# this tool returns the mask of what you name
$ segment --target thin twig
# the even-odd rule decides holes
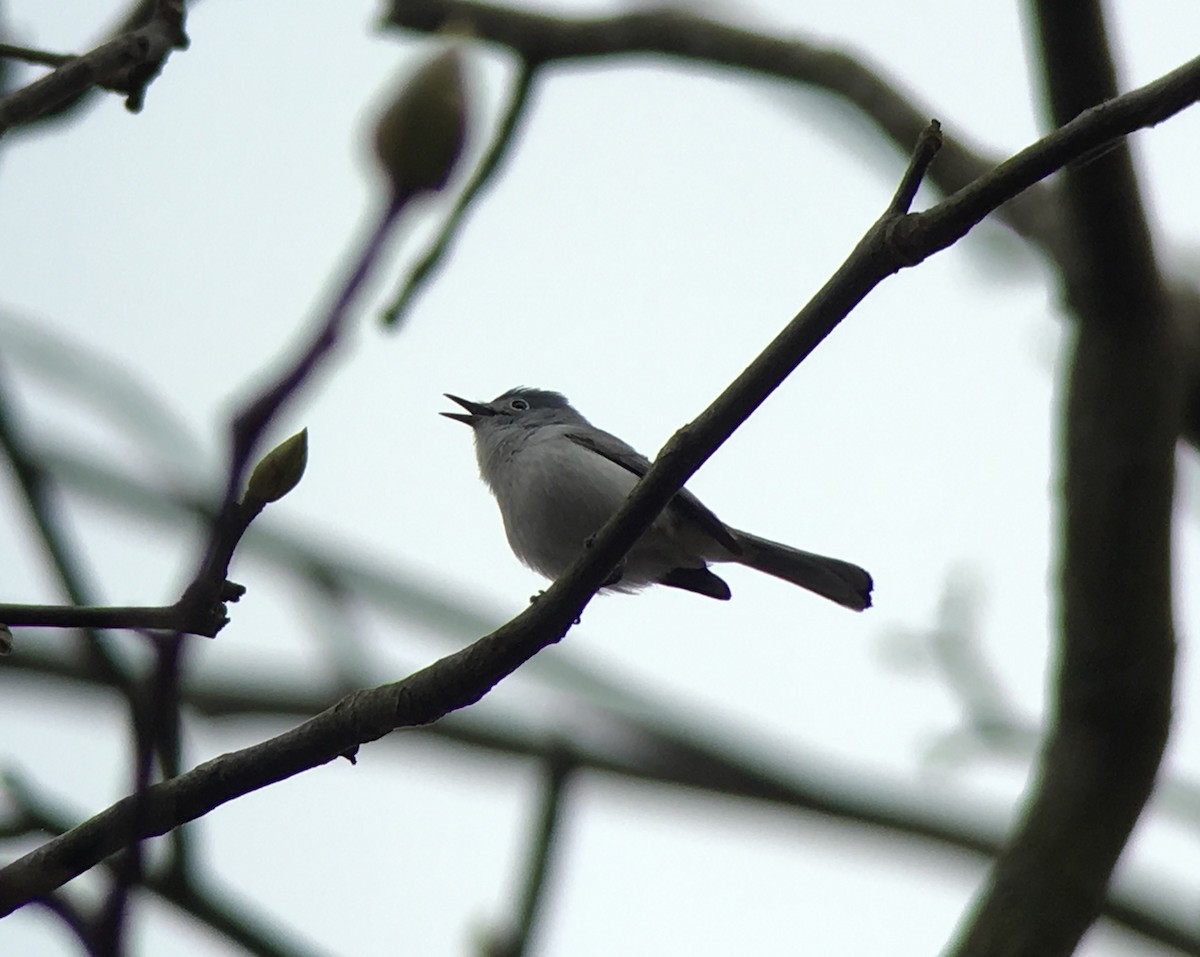
[[[350,307],[378,259],[383,246],[411,197],[401,196],[392,198],[371,231],[351,273],[342,284],[334,300],[316,326],[308,342],[278,376],[235,415],[230,428],[230,455],[223,502],[210,527],[210,534],[198,567],[179,604],[202,611],[219,603],[234,551],[254,515],[249,514],[240,497],[250,463],[265,433],[285,404],[293,398],[319,365],[331,354],[341,338]]]
[[[156,870],[142,875],[139,885],[257,957],[314,957],[315,952],[296,941],[288,941],[281,931],[266,924],[263,919],[249,913],[244,903],[221,891],[210,883],[189,875],[188,868],[174,858],[165,872]],[[43,795],[35,793],[23,780],[13,774],[4,774],[2,784],[4,793],[15,806],[26,833],[64,834],[77,824],[78,819]],[[97,922],[76,909],[67,898],[54,894],[37,900],[84,933],[76,935],[88,946],[89,955],[103,949],[102,942],[97,941]],[[121,867],[119,854],[105,862],[112,871]]]
[[[908,843],[915,839],[961,853],[993,857],[1003,845],[1003,815],[999,807],[991,818],[969,813],[961,805],[931,801],[928,794],[899,781],[865,788],[856,775],[840,775],[794,754],[783,767],[758,758],[754,749],[729,728],[713,729],[689,712],[670,712],[657,702],[637,709],[639,717],[599,708],[602,720],[617,730],[610,738],[628,745],[600,744],[595,739],[551,741],[522,725],[506,727],[467,709],[413,730],[452,745],[543,762],[566,761],[577,769],[701,793],[745,800],[892,835]],[[308,686],[231,689],[227,681],[195,681],[183,690],[187,709],[212,718],[253,716],[304,720],[336,704],[339,695]],[[1136,933],[1187,953],[1200,955],[1200,936],[1187,930],[1176,914],[1162,904],[1173,895],[1113,888],[1103,908],[1104,915]],[[14,657],[11,663],[53,680],[97,682],[69,660],[42,659],[31,662],[29,655]],[[383,741],[402,747],[404,739],[398,736]]]
[[[486,950],[486,957],[524,957],[529,952],[543,905],[565,803],[568,782],[575,768],[567,749],[551,746],[544,764],[542,791],[538,804],[535,826],[531,838],[514,919],[506,926],[493,935]]]
[[[995,957],[1020,953],[1068,957],[1095,919],[1114,868],[1153,789],[1170,730],[1175,659],[1171,582],[1174,469],[1184,395],[1176,336],[1127,144],[1095,156],[1103,141],[1081,154],[1093,161],[1069,166],[1063,173],[1063,215],[1074,257],[1062,266],[1070,304],[1079,321],[1069,367],[1065,419],[1061,579],[1061,647],[1048,729],[1035,777],[1008,846],[997,861],[952,953],[959,957]],[[1099,0],[1063,4],[1037,0],[1032,4],[1054,122],[1123,113]],[[1161,105],[1188,88],[1178,71],[1165,81]]]
[[[0,42],[0,58],[9,58],[32,64],[58,67],[75,58],[75,55],[58,54],[8,43]]]
[[[457,198],[436,239],[412,268],[393,301],[382,313],[381,320],[385,326],[399,326],[417,295],[441,265],[464,220],[468,210],[492,179],[512,147],[521,121],[527,110],[533,82],[537,72],[537,65],[525,59],[520,59],[508,105],[485,155],[481,159],[470,179]]]
[[[132,112],[140,112],[148,84],[157,76],[172,50],[187,48],[188,40],[184,31],[185,9],[183,0],[156,0],[152,16],[145,25],[121,35],[80,56],[69,58],[48,75],[10,93],[0,100],[0,136],[13,127],[33,120],[60,107],[94,87],[114,90],[126,94],[126,107]]]
[[[206,623],[186,620],[180,606],[75,606],[0,604],[0,622],[13,627],[81,628],[103,630],[146,630],[168,632],[179,630],[211,637],[216,633],[211,620]]]
[[[454,24],[478,39],[506,46],[525,59],[541,64],[634,54],[662,55],[720,67],[729,67],[821,89],[844,99],[863,115],[899,149],[907,153],[932,115],[942,113],[902,93],[900,84],[857,54],[816,44],[797,35],[780,37],[745,29],[672,6],[656,9],[636,9],[609,16],[559,15],[466,0],[392,0],[385,22],[400,28],[435,33]],[[1053,187],[1041,184],[997,211],[998,219],[1057,259],[1059,242]],[[975,152],[962,140],[947,136],[929,181],[947,196],[989,172],[998,160]]]
[[[21,432],[15,415],[9,406],[4,380],[0,375],[0,449],[8,460],[25,501],[25,506],[32,519],[55,574],[67,599],[77,605],[90,606],[92,597],[81,562],[69,545],[69,538],[62,526],[53,502],[53,486],[50,478]],[[111,653],[102,638],[90,624],[80,623],[83,653],[106,680],[122,689],[127,699],[133,695],[133,684],[125,669]]]
[[[397,728],[422,725],[475,702],[535,653],[564,636],[615,565],[694,472],[747,416],[880,281],[930,252],[913,245],[895,246],[895,218],[886,216],[874,225],[835,275],[753,364],[694,423],[677,432],[615,517],[608,522],[574,568],[517,618],[465,649],[443,659],[399,683],[352,694],[321,715],[269,741],[222,756],[148,790],[144,837],[160,835],[239,796],[343,756]],[[133,800],[127,797],[61,838],[52,841],[0,870],[0,913],[4,913],[84,872],[117,848],[128,832]],[[1037,166],[1037,147],[1033,156],[992,174],[1002,181],[988,186],[997,206],[1025,188],[1029,165]],[[1070,135],[1079,155],[1112,134],[1102,115],[1085,122]],[[959,236],[966,234],[979,220],[963,213],[955,225]],[[1162,104],[1157,100],[1144,105],[1148,114],[1161,119]],[[1200,61],[1196,61],[1192,81],[1200,88]],[[939,240],[954,230],[944,218]],[[908,238],[915,241],[928,234],[917,229]]]
[[[909,212],[918,190],[925,178],[935,157],[938,156],[944,144],[944,139],[941,125],[935,118],[919,135],[911,160],[892,199],[887,208],[887,215],[894,217],[901,217]]]

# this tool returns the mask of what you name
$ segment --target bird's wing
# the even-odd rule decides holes
[[[565,432],[566,437],[580,446],[604,457],[640,478],[645,475],[652,464],[649,460],[617,437],[594,428],[588,433],[572,431]],[[677,509],[695,522],[699,527],[733,554],[738,555],[743,550],[735,537],[719,518],[686,489],[680,489],[669,506]]]

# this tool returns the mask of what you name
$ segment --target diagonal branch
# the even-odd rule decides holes
[[[38,456],[32,451],[9,405],[6,384],[0,375],[0,450],[8,461],[51,565],[67,598],[77,605],[90,605],[91,595],[82,563],[71,547],[53,503],[53,481]],[[134,682],[91,625],[82,622],[83,650],[93,668],[107,680],[122,689],[128,700],[134,694]]]
[[[159,897],[257,957],[315,957],[316,953],[298,942],[286,940],[284,935],[211,882],[191,876],[178,858],[173,856],[167,867],[140,875],[137,886]],[[45,795],[36,793],[18,776],[7,774],[0,777],[0,785],[6,798],[17,807],[19,815],[11,829],[14,833],[28,834],[36,831],[51,834],[62,834],[69,830],[77,818]],[[85,914],[64,897],[48,895],[36,902],[48,908],[68,924],[91,953],[101,948],[100,923],[96,915]],[[115,871],[124,865],[118,854],[107,863]]]
[[[393,0],[384,22],[398,28],[428,32],[467,26],[474,37],[508,47],[531,64],[636,54],[669,56],[719,67],[730,67],[825,90],[852,105],[895,145],[907,150],[933,111],[912,99],[878,69],[851,52],[819,46],[794,35],[784,38],[758,33],[670,7],[656,10],[638,10],[607,17],[559,16],[468,0]],[[1077,253],[1066,236],[1061,199],[1056,185],[1038,184],[991,211],[995,218],[1041,249],[1066,275],[1078,273]],[[1200,312],[1196,291],[1182,288],[1172,291],[1187,373],[1187,414],[1184,424],[1185,438],[1200,448]],[[948,137],[928,180],[950,196],[985,176],[997,160],[971,149],[965,142]],[[1056,124],[1064,124],[1080,110],[1115,94],[1114,88],[1074,99],[1075,110],[1056,113]],[[1117,236],[1120,232],[1106,218],[1107,205],[1093,205],[1092,216],[1101,218],[1093,235]],[[1068,52],[1056,59],[1061,73],[1070,74],[1077,59]],[[1072,5],[1058,5],[1069,25],[1063,36],[1069,36]],[[1069,284],[1069,295],[1086,292],[1089,287]],[[1116,255],[1109,260],[1118,267],[1108,275],[1118,274],[1123,261]]]
[[[0,58],[17,60],[26,63],[56,67],[61,66],[75,57],[65,54],[59,54],[9,43],[0,42]]]
[[[907,152],[935,111],[905,95],[897,84],[857,54],[815,44],[795,35],[782,38],[745,29],[673,7],[637,10],[606,17],[559,16],[469,0],[393,0],[384,23],[404,29],[434,33],[448,28],[465,29],[474,37],[510,48],[527,63],[538,64],[634,54],[662,55],[723,67],[730,67],[825,90],[851,103],[900,150]],[[1042,184],[997,209],[997,217],[1021,236],[1056,256],[1058,229],[1053,188]],[[948,136],[928,180],[947,196],[984,175],[996,165],[996,159],[976,153],[963,142]]]
[[[211,760],[178,777],[158,783],[122,801],[0,870],[0,914],[5,914],[35,898],[41,897],[121,849],[129,839],[159,836],[235,798],[343,756],[353,757],[358,747],[399,728],[424,725],[479,700],[501,680],[543,648],[562,639],[621,558],[694,471],[725,439],[718,437],[674,438],[618,514],[606,524],[576,566],[520,615],[491,634],[398,683],[354,693],[300,726],[266,742]],[[897,214],[890,208],[823,292],[706,413],[707,428],[732,431],[774,387],[770,378],[782,379],[838,323],[874,284],[904,264],[899,255],[887,255],[889,226]],[[936,138],[924,137],[912,166],[920,171],[932,160]],[[749,372],[767,366],[766,386]],[[734,406],[734,413],[715,411],[723,401]],[[278,386],[266,390],[264,397],[276,397]]]
[[[541,914],[544,910],[547,890],[561,830],[570,779],[576,769],[567,750],[551,744],[546,757],[541,792],[538,803],[536,827],[531,835],[525,863],[525,872],[511,924],[499,927],[491,934],[485,951],[489,957],[523,957],[531,951]]]
[[[173,49],[186,49],[188,40],[184,31],[185,9],[183,0],[155,0],[151,15],[145,24],[120,35],[81,56],[69,58],[50,73],[0,99],[0,136],[10,129],[58,109],[95,86],[125,93],[127,108],[133,113],[141,110],[147,85],[157,76]]]
[[[726,729],[709,729],[690,712],[665,709],[661,703],[637,709],[638,717],[599,708],[599,720],[614,723],[619,732],[605,740],[626,742],[625,746],[605,745],[593,740],[550,739],[519,724],[512,726],[469,710],[413,730],[455,746],[574,767],[578,773],[591,772],[752,802],[759,805],[821,816],[836,822],[894,836],[909,845],[914,839],[973,857],[995,857],[1003,847],[1001,815],[982,817],[948,801],[944,806],[905,784],[874,781],[869,789],[854,775],[836,774],[812,760],[794,756],[778,766],[760,758],[746,740]],[[310,686],[232,689],[226,681],[188,681],[183,692],[186,707],[206,717],[265,717],[303,720],[335,704],[338,695]],[[1154,888],[1111,889],[1103,909],[1103,915],[1121,927],[1184,953],[1200,956],[1200,936],[1163,901],[1172,897]],[[27,652],[7,664],[54,680],[98,682],[68,661]],[[13,822],[12,833],[22,833],[19,820]]]
[[[1040,757],[1040,771],[1010,844],[997,863],[955,954],[965,957],[989,957],[1020,953],[1069,956],[1099,912],[1112,871],[1152,791],[1170,729],[1175,652],[1171,583],[1171,534],[1175,450],[1180,431],[1183,392],[1172,318],[1159,275],[1127,143],[1119,141],[1066,170],[1063,197],[1072,257],[1062,265],[1070,305],[1079,319],[1069,375],[1065,417],[1061,654],[1054,690],[1054,718]],[[1054,119],[1058,121],[1105,112],[1118,100],[1091,107],[1114,93],[1117,81],[1097,0],[1068,4],[1035,0],[1034,7]]]
[[[391,304],[386,307],[381,317],[384,326],[394,326],[402,322],[414,299],[442,264],[469,208],[489,184],[512,148],[521,122],[527,112],[537,68],[525,60],[518,65],[509,101],[486,152],[477,165],[469,181],[456,199],[436,238],[412,268]]]
[[[938,207],[923,216],[900,215],[892,209],[873,225],[839,270],[737,380],[700,417],[674,435],[622,508],[596,536],[593,547],[529,609],[489,635],[400,682],[352,694],[327,711],[276,738],[215,759],[146,791],[140,836],[158,836],[237,797],[335,759],[398,728],[423,725],[478,701],[498,682],[546,646],[561,640],[620,559],[693,473],[813,349],[880,281],[965,235],[989,210],[968,202],[957,206],[958,218],[937,216]],[[980,189],[998,206],[1047,173],[1047,154],[1067,162],[1140,125],[1157,121],[1200,97],[1199,58],[1169,77],[1170,109],[1158,96],[1145,100],[1145,90],[1129,94],[1142,109],[1128,114],[1117,100],[1113,111],[1086,114],[994,171]],[[0,870],[0,914],[5,914],[86,871],[121,846],[131,824],[133,800],[128,797],[79,826]],[[926,138],[912,161],[917,171],[932,157]],[[937,230],[922,228],[927,221],[937,224]],[[1063,149],[1064,138],[1076,152]]]

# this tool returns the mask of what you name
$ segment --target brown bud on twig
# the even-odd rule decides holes
[[[423,192],[440,190],[447,182],[463,149],[466,123],[466,106],[461,53],[457,46],[450,46],[431,59],[403,84],[375,125],[374,150],[380,164],[390,181],[394,198],[406,198]]]
[[[291,491],[300,481],[304,473],[307,461],[307,431],[306,427],[280,444],[261,459],[254,469],[248,481],[245,499],[247,503],[261,505],[279,500]]]
[[[7,655],[11,653],[13,649],[13,636],[11,630],[5,625],[0,625],[0,655]]]

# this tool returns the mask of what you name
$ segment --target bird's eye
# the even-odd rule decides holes
[[[516,411],[526,411],[529,407],[529,403],[525,400],[521,398],[513,398],[509,404],[512,409]]]

